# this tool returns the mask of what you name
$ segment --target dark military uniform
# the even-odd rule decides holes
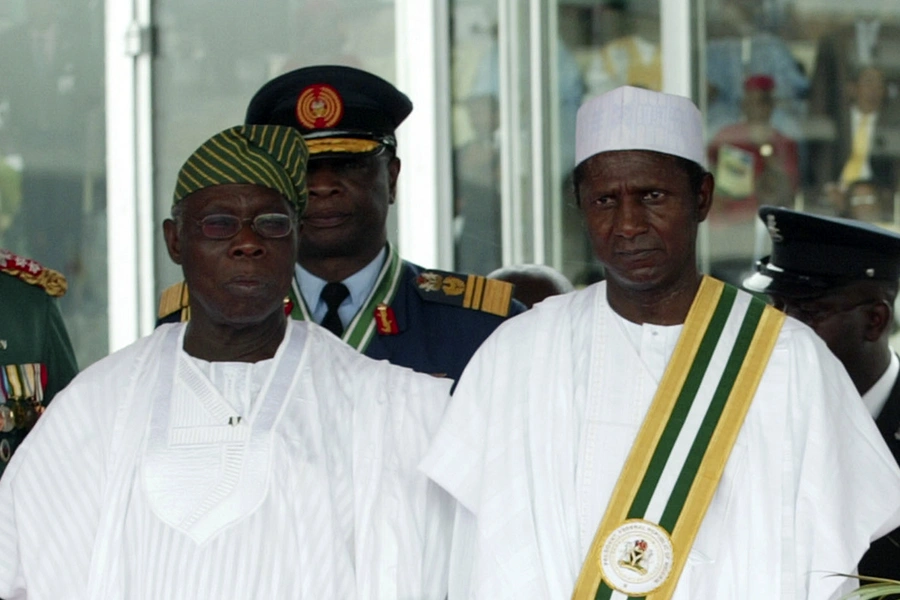
[[[1,474],[15,449],[31,428],[48,403],[78,372],[72,347],[54,298],[65,294],[66,282],[62,275],[35,262],[4,251],[0,251],[0,382],[0,472]]]
[[[367,355],[422,372],[458,379],[472,354],[504,319],[525,310],[524,305],[512,299],[512,284],[478,276],[425,269],[402,260],[389,248],[386,267],[369,298],[342,334],[344,340]],[[309,148],[311,163],[318,159],[356,157],[377,154],[387,148],[396,149],[395,129],[412,111],[412,101],[387,81],[359,69],[340,66],[313,66],[289,72],[265,84],[250,102],[245,120],[247,124],[270,124],[294,127],[302,133]],[[181,283],[164,291],[159,310],[160,322],[189,319],[187,291]],[[293,318],[310,320],[310,314],[295,283],[288,309]]]
[[[900,580],[900,529],[896,529],[886,536],[874,541],[869,550],[864,556],[859,565],[859,573],[865,575]],[[900,464],[900,379],[894,383],[890,394],[876,421],[879,430],[898,464]],[[898,599],[900,595],[891,595],[884,598]]]
[[[454,298],[442,290],[430,293],[422,288],[435,276],[445,279],[457,275],[428,270],[403,260],[401,275],[401,286],[393,302],[389,305],[396,324],[396,333],[377,327],[377,334],[363,353],[375,359],[385,359],[394,364],[408,367],[420,372],[443,376],[458,380],[468,361],[481,344],[506,318],[524,311],[524,306],[507,298],[500,301],[501,315],[478,309],[468,309],[445,302]],[[513,284],[480,278],[483,282],[498,286],[496,293],[502,296],[512,293]],[[466,285],[479,285],[476,281]],[[501,292],[500,285],[508,292]]]

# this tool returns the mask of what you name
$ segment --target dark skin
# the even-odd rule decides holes
[[[387,150],[375,156],[343,158],[317,158],[310,160],[308,168],[309,203],[303,219],[304,224],[297,261],[311,273],[329,282],[341,281],[362,269],[374,259],[387,242],[386,220],[389,206],[394,203],[401,162]]]
[[[174,212],[177,218],[164,220],[163,231],[170,258],[181,267],[190,291],[191,316],[184,339],[184,350],[192,356],[209,361],[255,362],[273,357],[283,338],[287,321],[282,304],[290,288],[298,245],[297,226],[288,237],[273,239],[260,237],[247,223],[234,237],[224,240],[206,239],[196,221],[210,214],[232,214],[246,220],[268,212],[294,215],[293,208],[279,192],[262,186],[245,184],[226,184],[203,189],[185,198]]]
[[[865,281],[852,283],[829,291],[817,297],[802,299],[793,299],[775,294],[770,294],[773,305],[810,326],[823,340],[832,352],[843,364],[860,395],[865,394],[878,380],[888,368],[891,358],[889,342],[893,314],[892,309],[895,292],[891,292],[889,284]]]
[[[697,268],[696,241],[699,223],[706,218],[711,205],[714,183],[711,174],[704,175],[698,194],[692,188],[689,175],[668,155],[653,152],[631,150],[600,153],[588,159],[577,189],[580,205],[595,254],[606,269],[608,302],[618,314],[631,322],[670,325],[683,323],[699,287],[701,276]]]

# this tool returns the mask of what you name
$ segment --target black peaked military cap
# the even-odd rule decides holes
[[[744,280],[743,286],[751,291],[775,294],[791,298],[805,298],[821,295],[830,289],[858,281],[887,281],[900,279],[900,235],[862,221],[822,216],[769,206],[759,208],[759,216],[767,228],[772,241],[772,254],[757,263],[757,273]]]
[[[412,111],[412,104],[409,98],[384,79],[362,70],[345,66],[322,65],[301,68],[282,75],[270,81],[257,91],[248,107],[245,120],[246,124],[268,124],[293,126],[301,132],[307,143],[311,158],[346,155],[375,154],[385,146],[396,147],[395,130]]]

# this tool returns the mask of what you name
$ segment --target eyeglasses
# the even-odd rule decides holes
[[[234,215],[224,214],[213,214],[196,221],[205,237],[218,240],[230,239],[238,234],[244,226],[249,221],[251,229],[263,238],[283,238],[290,234],[294,226],[294,220],[290,215],[279,213],[264,213],[252,218],[240,218]]]
[[[783,299],[779,299],[774,302],[774,306],[788,315],[797,319],[811,327],[815,327],[831,317],[880,302],[878,299],[869,299],[859,302],[846,305],[834,305],[814,300],[798,301]]]

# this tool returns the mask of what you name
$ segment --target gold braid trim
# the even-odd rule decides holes
[[[61,297],[67,292],[67,280],[63,274],[52,269],[47,268],[43,268],[36,274],[24,269],[7,266],[0,269],[3,272],[15,276],[29,284],[40,286],[51,296],[56,297]]]
[[[358,153],[369,152],[376,149],[382,144],[378,141],[352,138],[321,138],[319,139],[310,139],[306,141],[310,154],[329,153]]]

